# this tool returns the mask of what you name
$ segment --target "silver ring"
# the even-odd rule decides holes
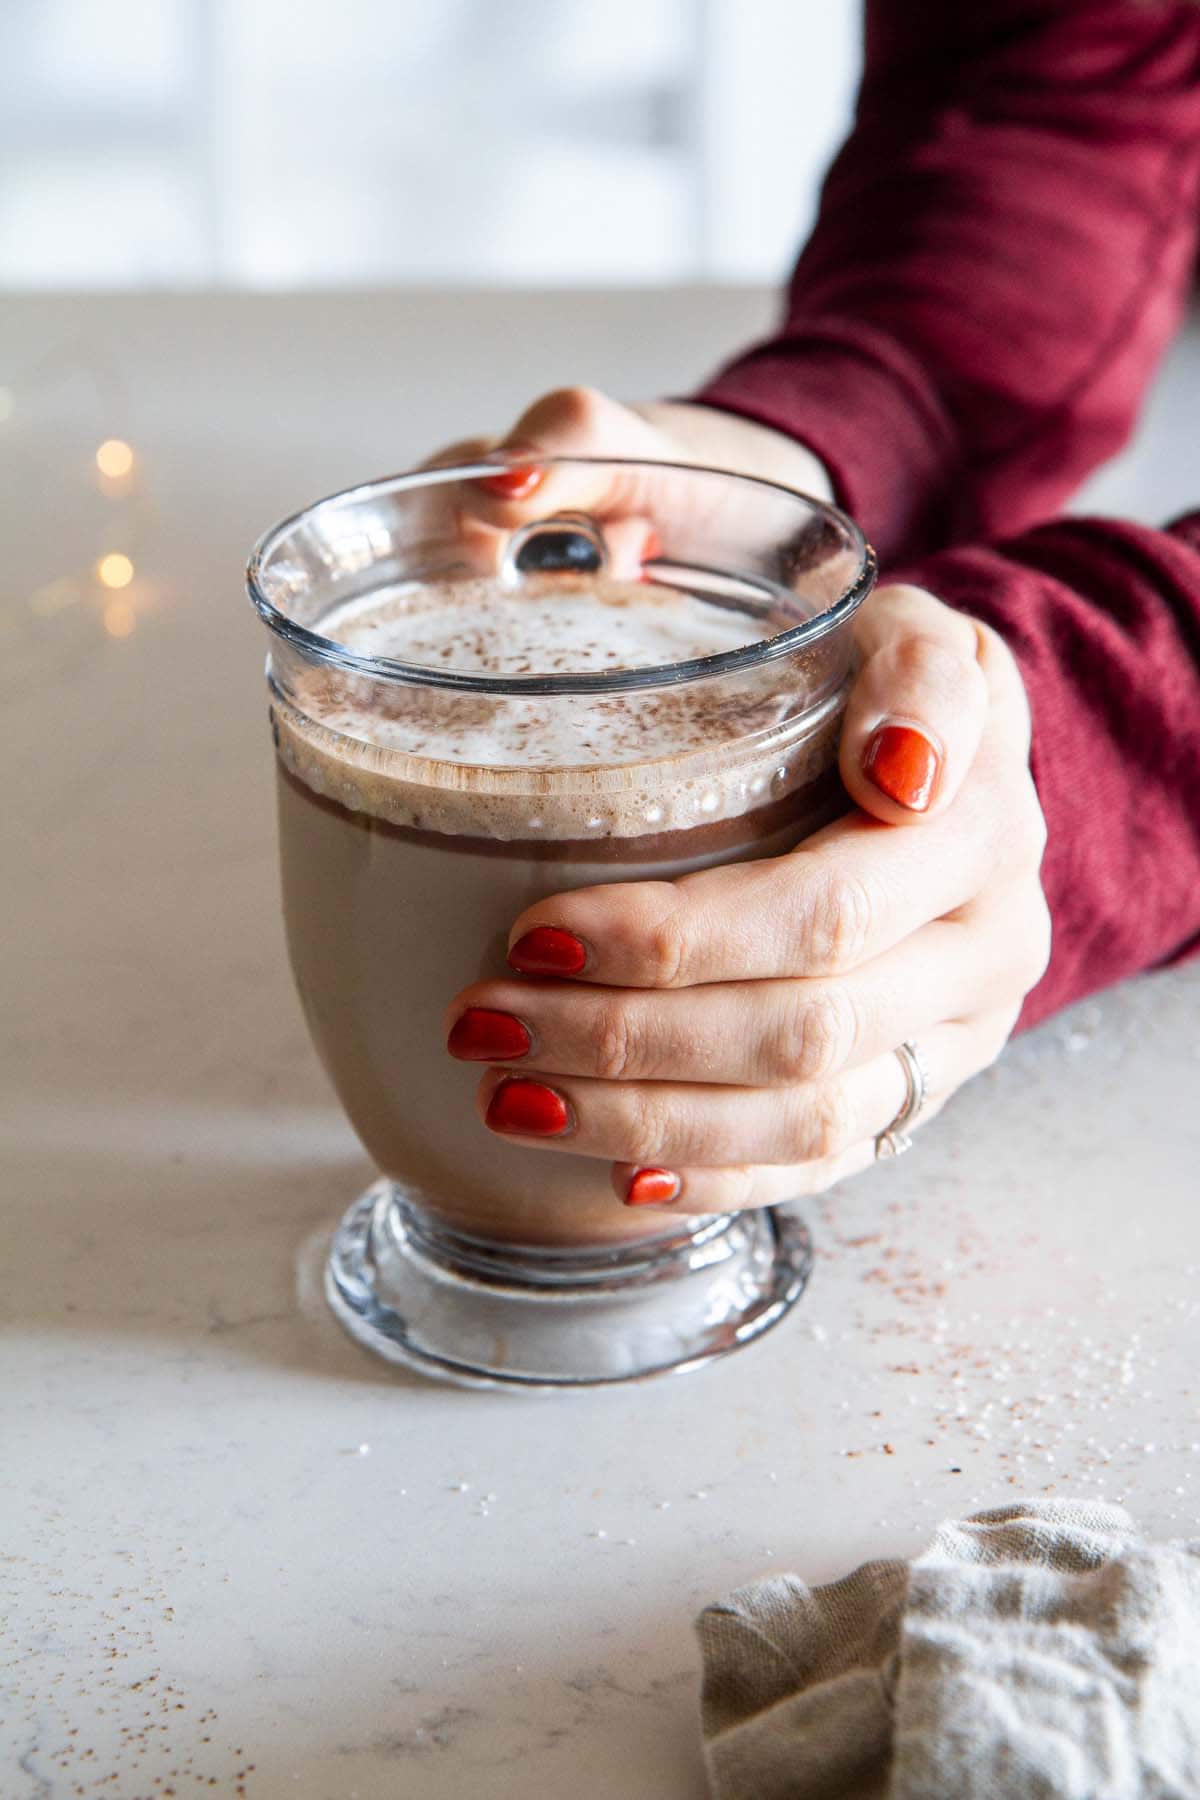
[[[907,1128],[914,1123],[921,1111],[928,1093],[929,1081],[928,1070],[915,1042],[910,1040],[899,1045],[894,1052],[901,1064],[906,1079],[906,1095],[900,1110],[887,1128],[874,1139],[875,1161],[903,1155],[912,1145],[912,1139],[907,1134]]]

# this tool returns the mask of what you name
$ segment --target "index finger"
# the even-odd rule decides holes
[[[610,572],[621,578],[635,578],[660,557],[689,559],[682,547],[717,543],[726,529],[733,543],[744,533],[745,487],[715,478],[684,446],[638,412],[595,390],[579,387],[555,390],[536,401],[517,421],[508,437],[493,446],[487,459],[496,465],[495,474],[481,470],[457,484],[465,515],[502,533],[517,533],[540,522],[569,528],[571,514],[583,515],[585,525],[600,527]],[[765,484],[754,498],[760,532],[771,536],[765,515],[771,489]],[[786,535],[795,525],[786,501],[779,534]],[[553,558],[552,531],[538,537]]]
[[[510,935],[509,964],[521,973],[568,976],[597,984],[644,988],[677,988],[733,980],[839,975],[887,951],[930,920],[949,914],[975,897],[1011,840],[984,784],[971,784],[950,809],[919,832],[897,830],[857,811],[825,828],[782,857],[721,866],[673,879],[583,888],[539,902],[520,916]]]
[[[520,417],[507,437],[492,446],[492,458],[500,465],[496,474],[463,483],[464,500],[482,520],[509,531],[532,519],[569,511],[581,511],[601,517],[647,511],[647,498],[635,475],[581,461],[555,465],[554,459],[643,458],[652,460],[663,457],[663,435],[634,411],[591,388],[560,388],[537,399]]]

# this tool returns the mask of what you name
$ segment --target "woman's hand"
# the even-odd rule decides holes
[[[908,1088],[895,1046],[914,1038],[930,1073],[921,1125],[1001,1050],[1049,955],[1049,921],[1037,874],[1045,833],[1028,765],[1029,715],[1012,654],[995,634],[914,587],[881,588],[860,611],[856,633],[863,660],[848,706],[840,750],[842,779],[858,808],[781,858],[720,867],[671,881],[600,885],[543,900],[516,920],[509,938],[513,978],[477,983],[457,997],[447,1013],[451,1054],[495,1064],[481,1082],[479,1106],[489,1128],[528,1144],[611,1160],[616,1195],[628,1204],[672,1204],[695,1214],[761,1205],[821,1190],[873,1161],[875,1139],[900,1112]],[[683,406],[632,412],[585,390],[563,390],[530,408],[508,442],[535,454],[606,454],[717,462],[815,488],[775,447],[813,462],[804,449],[746,422]],[[501,527],[519,523],[524,492],[506,473],[483,506]],[[727,453],[673,436],[677,414],[697,433],[724,431]],[[438,462],[481,454],[487,439],[444,451]]]
[[[523,522],[528,510],[525,503],[536,494],[538,511],[587,509],[603,514],[606,509],[606,489],[583,489],[579,472],[541,471],[538,456],[625,457],[699,464],[772,480],[825,500],[832,499],[832,487],[824,467],[809,450],[777,431],[731,414],[689,403],[656,403],[630,408],[590,388],[568,388],[553,391],[533,403],[504,438],[480,435],[448,445],[429,460],[429,466],[472,462],[495,452],[529,457],[529,467],[500,474],[489,484],[471,483],[470,513],[506,531]]]

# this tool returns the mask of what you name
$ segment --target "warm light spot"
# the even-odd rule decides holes
[[[5,422],[11,415],[15,409],[15,397],[11,389],[4,387],[0,387],[0,423]]]
[[[129,474],[133,466],[134,453],[130,445],[123,440],[112,438],[103,442],[95,452],[96,465],[102,474],[113,479],[119,479]]]
[[[102,585],[111,589],[121,589],[129,585],[134,576],[134,566],[129,557],[121,553],[109,553],[99,559],[95,571],[97,578]]]
[[[119,639],[129,637],[135,629],[136,617],[132,606],[127,600],[113,600],[106,605],[103,616],[104,628],[109,635]]]

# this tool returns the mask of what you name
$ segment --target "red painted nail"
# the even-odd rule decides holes
[[[540,487],[545,477],[544,470],[535,466],[527,466],[498,471],[495,475],[480,478],[480,485],[490,493],[502,499],[521,500],[529,497]]]
[[[681,1179],[675,1172],[664,1168],[648,1167],[636,1170],[629,1183],[624,1203],[629,1206],[652,1205],[666,1205],[678,1199],[681,1191]]]
[[[487,1126],[499,1132],[536,1136],[555,1136],[567,1131],[570,1120],[566,1102],[560,1094],[543,1084],[519,1078],[502,1081],[493,1094],[486,1113]]]
[[[563,976],[578,975],[583,969],[587,959],[586,947],[578,938],[563,929],[551,926],[538,926],[523,935],[508,953],[508,964],[518,972],[532,975]]]
[[[941,763],[938,751],[924,733],[910,726],[892,724],[879,727],[868,743],[863,762],[864,773],[880,791],[905,808],[919,813],[927,810],[931,802]]]
[[[467,1061],[504,1062],[519,1059],[531,1050],[531,1039],[528,1030],[518,1018],[507,1013],[483,1008],[468,1008],[454,1023],[447,1038],[447,1050],[454,1057]]]

